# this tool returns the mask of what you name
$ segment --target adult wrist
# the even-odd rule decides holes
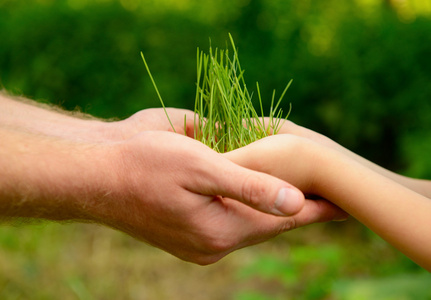
[[[70,212],[66,219],[82,220],[107,224],[106,220],[110,218],[119,211],[116,208],[119,199],[124,199],[122,192],[123,180],[120,175],[121,155],[119,143],[107,142],[102,142],[98,143],[78,143],[77,147],[73,148],[74,154],[68,161],[62,169],[58,177],[58,184],[66,186],[63,191],[58,191],[59,197],[64,199],[64,207],[68,208]]]
[[[119,122],[111,122],[100,120],[78,120],[77,118],[75,126],[71,127],[68,133],[68,138],[74,140],[88,142],[103,143],[120,141],[124,139],[120,129]]]

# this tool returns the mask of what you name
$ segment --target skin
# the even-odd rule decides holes
[[[77,113],[68,113],[47,107],[41,107],[28,100],[17,100],[10,96],[0,95],[0,138],[2,142],[0,149],[0,217],[4,220],[18,218],[31,218],[64,221],[92,222],[112,227],[166,251],[184,260],[204,265],[216,262],[229,253],[240,248],[262,242],[288,230],[312,223],[346,218],[346,214],[336,206],[324,200],[308,201],[298,189],[285,181],[261,172],[253,171],[240,166],[188,136],[173,133],[162,109],[150,109],[139,112],[127,119],[113,122],[106,122]],[[169,108],[169,115],[177,131],[192,135],[193,112]],[[183,130],[185,113],[189,122]]]
[[[352,152],[329,138],[323,135],[289,121],[286,121],[283,125],[278,133],[281,134],[291,134],[299,137],[303,137],[321,145],[334,150],[356,161],[362,165],[396,182],[405,186],[410,189],[419,193],[428,198],[431,198],[431,181],[427,180],[412,178],[400,175],[384,168]]]
[[[384,169],[352,153],[329,139],[309,130],[291,123],[286,123],[283,127],[280,134],[263,139],[240,149],[228,153],[224,156],[244,167],[267,173],[292,183],[306,194],[316,195],[330,201],[357,219],[424,268],[431,272],[431,223],[430,219],[431,205],[430,193],[431,185],[429,181],[417,180],[401,176]]]

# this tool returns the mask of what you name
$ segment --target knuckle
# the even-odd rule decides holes
[[[291,217],[287,218],[280,229],[280,234],[284,232],[286,232],[297,228],[298,226],[298,225],[294,217]]]
[[[209,239],[205,242],[204,247],[208,253],[213,254],[211,255],[224,253],[228,251],[234,247],[235,243],[228,238],[226,238],[217,237],[215,238]]]
[[[211,239],[205,238],[207,239],[202,240],[198,250],[190,258],[186,260],[202,266],[209,265],[215,263],[232,251],[234,249],[235,243],[229,239],[215,238]]]
[[[202,266],[206,266],[217,262],[225,255],[202,255],[194,258],[191,262]]]
[[[208,265],[215,263],[232,251],[234,244],[228,240],[218,239],[208,239],[208,237],[204,237],[191,249],[177,256],[183,260],[203,266]]]
[[[243,201],[253,207],[262,207],[262,200],[265,195],[266,195],[267,191],[266,187],[262,183],[257,177],[250,175],[246,176],[246,177],[242,183],[241,192],[241,197]]]
[[[303,151],[307,149],[308,143],[305,143],[306,140],[304,138],[291,134],[287,135],[286,136],[286,141],[288,145],[288,149],[293,153],[294,153],[297,151]],[[301,153],[303,152],[298,152]]]
[[[285,120],[282,127],[283,132],[281,133],[289,133],[294,131],[295,128],[296,130],[295,126],[298,126],[296,124],[289,120]]]

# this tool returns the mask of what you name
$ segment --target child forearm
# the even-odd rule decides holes
[[[326,153],[320,160],[316,184],[315,188],[319,194],[337,205],[349,213],[361,222],[426,269],[431,270],[431,200],[380,174],[346,157],[341,156],[336,153]]]
[[[331,148],[323,146],[308,139],[284,134],[267,138],[227,154],[230,159],[243,166],[276,176],[300,188],[304,193],[317,195],[332,202],[350,214],[426,269],[431,270],[431,200],[395,181],[365,166],[359,162]]]
[[[278,133],[281,134],[292,134],[297,136],[306,138],[318,144],[332,149],[356,161],[362,165],[370,169],[419,193],[431,199],[431,182],[427,180],[423,180],[406,177],[386,169],[349,150],[327,137],[309,129],[298,125],[290,121],[286,121]]]

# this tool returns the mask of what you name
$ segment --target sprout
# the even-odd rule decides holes
[[[279,106],[292,81],[292,79],[287,85],[280,97],[275,104],[275,90],[272,95],[268,124],[265,123],[262,101],[258,83],[256,83],[258,97],[261,113],[260,117],[252,104],[252,96],[247,89],[244,79],[244,72],[241,68],[238,57],[238,53],[231,35],[229,34],[230,41],[233,51],[232,57],[229,56],[229,49],[223,50],[209,48],[209,55],[197,50],[197,73],[194,127],[194,137],[218,152],[223,153],[242,147],[257,140],[278,132],[289,113],[283,118],[283,111]],[[152,82],[170,123],[173,128],[164,104],[143,54],[141,55]]]

